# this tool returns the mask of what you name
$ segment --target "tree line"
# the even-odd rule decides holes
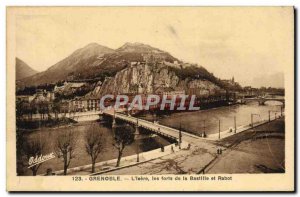
[[[78,133],[74,130],[60,132],[55,138],[53,145],[53,147],[56,157],[62,161],[63,165],[63,174],[66,175],[71,162],[76,156],[76,151],[79,147],[78,146]],[[28,137],[24,137],[24,133],[17,129],[17,150],[19,174],[21,175],[21,168],[29,164],[23,164],[24,158],[25,157],[27,162],[32,157],[40,156],[45,150],[47,141],[35,136]],[[92,124],[88,129],[85,134],[84,139],[84,146],[86,154],[88,154],[91,160],[91,173],[95,173],[95,165],[98,158],[104,153],[106,148],[107,138],[104,134],[103,130],[97,128],[96,124]],[[122,125],[124,126],[119,126],[114,129],[114,140],[113,147],[117,148],[118,154],[116,166],[119,168],[123,152],[126,147],[134,142],[134,130],[132,126],[128,125]],[[41,163],[30,167],[33,176],[37,175],[38,170],[43,163]]]

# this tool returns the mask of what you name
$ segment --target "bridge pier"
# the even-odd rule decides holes
[[[261,99],[257,102],[259,102],[259,105],[265,105],[265,100],[263,99]]]
[[[116,126],[116,119],[117,118],[113,117],[112,126],[112,128],[115,128]]]
[[[141,119],[137,119],[131,116],[129,116],[121,114],[114,113],[113,111],[106,111],[102,113],[104,117],[107,115],[111,117],[110,122],[112,119],[113,123],[113,126],[117,126],[116,123],[115,119],[118,118],[118,120],[121,120],[126,122],[135,126],[135,133],[134,131],[135,137],[135,141],[140,135],[140,127],[149,131],[168,138],[175,142],[179,142],[178,135],[184,136],[187,135],[182,132],[176,131],[176,129],[161,125],[161,126],[152,122],[144,120],[138,121]],[[137,146],[137,161],[140,161],[139,154],[140,150],[139,149],[139,143],[138,140],[136,144]],[[193,137],[198,138],[198,135]],[[188,134],[188,136],[189,136],[193,134]]]

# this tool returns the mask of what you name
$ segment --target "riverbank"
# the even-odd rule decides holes
[[[189,150],[180,151],[173,154],[164,156],[145,163],[116,170],[104,173],[102,174],[111,175],[132,175],[155,174],[188,174],[211,173],[257,173],[276,172],[281,170],[276,167],[278,163],[274,155],[284,159],[284,117],[270,122],[231,136],[218,141],[199,140],[198,143],[193,143]],[[243,155],[239,158],[232,150],[239,151],[235,149],[235,146],[239,148],[244,147],[246,151],[248,147],[258,147],[251,150],[256,156]],[[217,154],[217,149],[222,148],[222,155]],[[239,168],[230,166],[237,166],[241,163]],[[267,140],[268,143],[264,143],[263,140]],[[279,142],[282,144],[276,147]],[[240,169],[235,171],[231,169]],[[230,152],[232,154],[226,154]],[[251,171],[250,169],[256,169]]]
[[[218,142],[218,146],[223,149],[223,153],[220,155],[205,169],[205,173],[213,174],[222,173],[285,173],[285,132],[284,117],[276,120],[248,130],[242,133],[223,139]]]
[[[182,131],[188,132],[194,135],[201,136],[205,133],[208,136],[214,137],[218,137],[219,127],[221,132],[226,131],[224,134],[230,132],[228,131],[236,127],[241,130],[248,129],[252,121],[255,124],[269,119],[269,114],[271,119],[273,119],[281,114],[281,105],[276,105],[279,103],[268,103],[265,105],[260,105],[256,102],[251,102],[246,105],[240,105],[226,106],[205,110],[187,112],[175,113],[158,117],[154,117],[149,114],[148,115],[140,116],[139,118],[148,120],[153,122],[153,120],[158,121],[160,125],[163,125],[177,129],[181,128]],[[246,126],[246,129],[241,127]],[[253,116],[250,114],[255,114]]]
[[[270,117],[270,119],[263,119],[257,122],[251,123],[248,125],[244,125],[240,126],[235,129],[236,128],[229,128],[228,130],[222,131],[221,132],[208,135],[206,139],[209,140],[220,140],[237,134],[248,130],[265,124],[278,119],[283,118],[284,118],[284,116],[281,116],[277,117]]]
[[[85,146],[85,135],[88,130],[92,129],[96,129],[102,132],[105,138],[103,150],[99,156],[96,161],[97,163],[102,162],[108,161],[117,158],[118,154],[117,149],[113,146],[114,140],[113,132],[111,128],[102,124],[98,122],[81,122],[69,127],[52,129],[50,128],[41,128],[41,130],[29,132],[26,135],[24,140],[38,139],[37,140],[44,144],[43,149],[44,154],[54,152],[55,148],[55,144],[57,137],[60,133],[69,131],[74,133],[77,137],[77,142],[74,148],[74,157],[71,161],[69,168],[81,168],[82,166],[91,165],[91,157],[87,154]],[[138,140],[127,146],[124,150],[123,154],[123,158],[129,156],[136,154],[137,145],[139,148],[140,152],[146,152],[160,148],[162,146],[167,146],[173,143],[166,139],[156,135],[148,134],[141,134]],[[52,172],[61,171],[63,168],[63,163],[62,158],[55,157],[55,158],[43,163],[38,170],[38,174],[45,174],[48,169],[51,168]],[[28,159],[23,155],[20,159],[23,165],[19,167],[19,171],[20,175],[32,175],[31,170],[27,168]]]
[[[116,175],[123,174],[187,174],[212,173],[224,173],[228,171],[233,173],[260,172],[260,170],[267,172],[281,172],[276,163],[272,163],[270,156],[266,156],[270,147],[275,150],[275,154],[279,156],[279,160],[284,157],[278,150],[284,150],[284,146],[281,146],[284,141],[284,118],[280,118],[266,123],[254,125],[254,128],[250,128],[227,136],[219,140],[209,140],[206,138],[198,138],[189,143],[183,142],[180,149],[173,144],[164,147],[164,151],[157,149],[145,152],[139,154],[139,162],[136,161],[138,155],[134,154],[122,158],[120,167],[115,167],[116,163],[116,159],[109,160],[96,163],[95,173],[91,174],[91,165],[85,165],[68,169],[68,175],[88,175],[112,174]],[[252,165],[253,171],[244,169],[245,164],[240,167],[232,167],[231,163],[236,163],[239,158],[235,156],[238,155],[236,148],[229,154],[230,150],[239,144],[246,149],[241,153],[249,152],[248,149],[254,146],[258,148],[252,150],[257,156],[250,156],[251,160],[243,155],[241,155],[242,161],[238,162],[253,162],[253,158],[257,163]],[[268,163],[257,162],[262,154]],[[222,155],[216,154],[219,147],[223,151]],[[59,176],[64,172],[61,170],[54,173]],[[268,144],[264,143],[263,140],[267,140]],[[276,143],[281,145],[276,147]],[[238,149],[244,150],[239,147]],[[224,168],[227,164],[228,166]]]
[[[150,151],[140,153],[139,156],[139,162],[137,162],[137,154],[128,156],[121,159],[120,167],[116,167],[117,159],[107,160],[109,161],[100,162],[95,164],[95,173],[91,174],[91,165],[81,166],[76,168],[68,169],[68,175],[98,175],[107,173],[125,168],[134,166],[142,164],[164,156],[174,154],[182,150],[187,150],[188,148],[188,143],[182,141],[181,148],[180,150],[178,145],[177,147],[175,144],[171,144],[167,146],[165,146],[163,152],[161,148]],[[60,175],[63,174],[63,170],[55,172],[56,175]]]
[[[169,151],[162,153],[158,145],[154,149],[144,149],[140,155],[147,155],[146,158],[141,157],[140,162],[136,164],[136,149],[134,144],[126,149],[124,162],[120,168],[124,169],[130,166],[143,165],[140,163],[151,163],[160,159],[162,160],[161,163],[165,163],[166,167],[177,169],[179,173],[200,173],[218,156],[217,149],[221,147],[218,142],[231,136],[240,136],[238,135],[252,129],[248,119],[250,119],[248,115],[255,109],[259,112],[265,112],[271,108],[268,106],[263,106],[252,105],[248,106],[237,106],[220,108],[199,112],[184,112],[180,114],[179,113],[174,116],[169,116],[161,121],[171,121],[168,123],[176,123],[169,128],[161,124],[151,122],[147,123],[141,119],[138,123],[158,131],[166,130],[167,133],[174,137],[178,137],[179,131],[175,129],[178,124],[183,117],[186,124],[191,123],[191,128],[197,129],[198,133],[201,133],[201,124],[199,127],[199,119],[210,120],[212,124],[206,125],[205,129],[208,131],[212,131],[212,133],[208,133],[206,138],[198,137],[186,132],[182,132],[184,143],[190,144],[190,148],[179,151],[174,151],[174,155]],[[72,174],[90,174],[91,172],[90,158],[85,154],[83,141],[80,137],[81,144],[77,149],[76,159],[72,160],[69,172]],[[120,170],[119,168],[115,168],[116,160],[113,158],[117,157],[116,151],[108,147],[108,149],[98,162],[96,172],[99,173],[113,173]],[[62,132],[66,129],[70,129],[75,131],[79,129],[81,136],[84,136],[84,131],[90,127],[85,122],[77,123],[77,126],[63,129],[55,130],[48,129],[47,132],[37,132],[39,133],[38,137],[47,137],[47,139],[52,139],[56,132]],[[228,129],[228,125],[232,126],[232,122],[227,122],[225,121],[234,117],[231,116],[237,114],[242,115],[247,114],[246,118],[242,121],[248,124],[241,125],[237,125],[237,129],[236,134],[232,129]],[[51,168],[57,175],[61,174],[61,169],[62,162],[57,159],[54,159],[42,165],[40,173],[44,173],[47,166],[55,166]],[[222,129],[220,133],[221,139],[218,138],[219,134],[215,132],[216,128],[215,122],[218,122],[220,115],[224,121]],[[269,124],[263,113],[259,120],[254,118],[253,125],[255,127],[262,124]],[[147,146],[153,146],[153,142],[161,144],[161,140],[151,140],[145,148],[150,148]],[[109,141],[113,142],[113,137],[109,131],[105,131],[110,138]],[[177,160],[184,166],[184,169],[178,168]],[[193,166],[196,161],[199,165],[197,167]],[[275,116],[270,116],[271,120],[273,120]],[[50,151],[53,147],[46,148]],[[153,151],[151,154],[146,152]],[[243,115],[239,120],[244,117]],[[164,146],[168,146],[166,143]]]

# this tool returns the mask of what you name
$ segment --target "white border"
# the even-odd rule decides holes
[[[199,1],[191,0],[172,0],[168,1],[156,0],[145,0],[141,1],[135,0],[126,0],[126,2],[121,0],[112,0],[108,1],[100,0],[74,0],[70,1],[54,0],[49,1],[33,0],[20,1],[16,0],[0,0],[0,22],[1,26],[0,31],[1,36],[0,37],[0,60],[1,64],[0,69],[0,89],[2,90],[0,96],[0,136],[1,142],[0,153],[1,157],[0,168],[0,192],[1,196],[8,196],[9,194],[5,191],[6,185],[6,166],[5,162],[6,158],[6,145],[5,141],[6,137],[6,43],[6,6],[77,6],[118,6],[122,5],[127,6],[186,6],[279,6],[283,5],[287,6],[295,6],[298,10],[297,15],[299,15],[300,2],[291,0],[281,1],[277,0],[269,1],[253,0],[249,1],[232,0],[224,1],[220,0],[216,1],[208,0]],[[297,33],[298,40],[299,38],[299,30]],[[295,20],[297,21],[297,27],[299,24],[299,20]],[[297,56],[299,56],[299,50],[297,50]],[[299,84],[297,83],[298,90],[299,92]],[[297,123],[300,119],[298,115]],[[297,139],[299,142],[299,133]],[[55,194],[56,196],[60,196],[60,194]]]

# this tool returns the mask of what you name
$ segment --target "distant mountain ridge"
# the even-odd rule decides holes
[[[36,86],[59,83],[66,81],[74,81],[89,82],[88,87],[90,91],[86,96],[97,96],[108,93],[136,93],[136,91],[145,94],[169,90],[183,90],[186,92],[195,91],[200,95],[208,95],[223,92],[227,88],[227,84],[220,79],[216,77],[206,69],[200,65],[183,62],[174,57],[167,52],[143,43],[126,43],[117,49],[114,50],[96,43],[92,43],[75,51],[70,55],[49,68],[45,71],[23,79],[17,82],[17,89],[21,90],[25,87]]]
[[[150,62],[165,61],[172,62],[179,61],[168,53],[161,50],[142,43],[126,43],[118,49],[114,50],[96,43],[91,43],[82,48],[75,51],[70,55],[44,71],[22,80],[18,84],[19,87],[30,86],[35,86],[48,83],[54,83],[65,80],[75,80],[96,79],[103,80],[107,77],[114,76],[118,72],[131,64],[131,62]]]
[[[133,43],[130,43],[128,42],[119,48],[115,50],[118,52],[129,52],[146,53],[151,53],[149,52],[156,53],[165,53],[159,49],[153,47],[149,45],[137,42]]]
[[[31,77],[24,79],[17,85],[22,86],[30,86],[43,84],[48,83],[54,83],[62,80],[66,80],[74,78],[78,74],[84,73],[84,70],[98,66],[101,62],[101,57],[105,54],[114,52],[114,50],[104,46],[102,46],[96,43],[91,43],[82,48],[75,51],[70,55],[49,68],[45,71],[36,74]]]
[[[37,73],[39,72],[33,69],[26,63],[20,59],[18,58],[16,58],[16,80],[20,80],[23,79],[27,77],[29,77]]]

